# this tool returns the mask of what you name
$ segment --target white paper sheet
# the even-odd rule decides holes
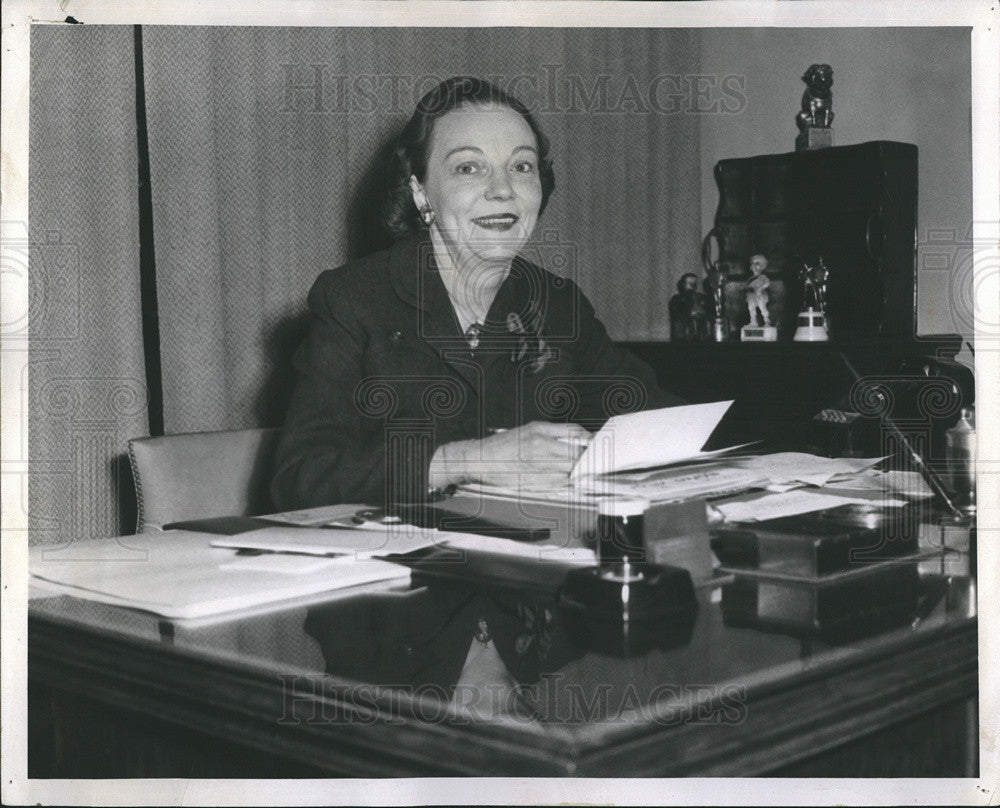
[[[770,494],[755,499],[724,503],[715,503],[714,507],[730,522],[759,521],[823,510],[849,504],[872,504],[870,499],[831,495],[805,490],[797,490],[784,493]],[[907,504],[902,500],[879,500],[878,506],[901,506]]]
[[[827,487],[848,491],[891,491],[914,499],[927,498],[934,496],[933,492],[918,472],[894,470],[883,472],[875,470],[867,470],[856,475],[834,478]]]
[[[652,467],[698,458],[705,443],[733,401],[724,401],[705,404],[679,406],[613,416],[592,439],[571,472],[570,479],[582,476]]]
[[[596,556],[593,549],[581,547],[562,547],[536,543],[523,542],[507,539],[469,534],[451,534],[445,541],[448,546],[457,549],[476,550],[544,561],[555,561],[567,563],[596,564]]]

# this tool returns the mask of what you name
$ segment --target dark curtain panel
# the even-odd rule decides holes
[[[286,363],[298,338],[305,295],[318,272],[382,246],[374,206],[385,150],[423,93],[447,75],[472,74],[490,78],[531,105],[552,142],[558,188],[538,227],[533,255],[554,271],[576,277],[616,339],[667,339],[667,303],[680,274],[698,267],[700,228],[699,122],[676,98],[684,75],[698,72],[697,31],[548,29],[305,29],[145,27],[144,32],[148,121],[163,364],[165,430],[169,432],[280,424],[290,381]]]
[[[135,523],[120,519],[118,505],[130,487],[127,469],[120,461],[128,438],[148,432],[139,290],[139,239],[137,189],[136,110],[133,29],[127,26],[36,26],[31,30],[29,167],[30,187],[30,327],[29,380],[30,532],[34,544],[130,532]]]

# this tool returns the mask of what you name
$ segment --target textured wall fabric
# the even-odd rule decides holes
[[[318,273],[385,245],[375,204],[386,150],[422,95],[443,78],[460,73],[486,76],[532,106],[551,141],[558,187],[526,253],[535,262],[578,281],[614,338],[655,339],[668,335],[667,303],[679,275],[699,264],[699,120],[670,98],[680,76],[698,71],[699,33],[679,30],[215,28],[146,26],[142,29],[166,433],[280,424],[291,383],[290,356],[302,333],[305,296]],[[30,210],[30,503],[32,541],[51,542],[131,531],[133,524],[120,513],[131,485],[122,457],[128,438],[148,433],[140,303],[134,46],[132,26],[35,26],[31,37]]]
[[[469,74],[490,78],[532,106],[552,142],[558,188],[538,226],[528,257],[549,269],[577,279],[615,339],[659,339],[668,337],[667,303],[681,273],[699,267],[700,221],[699,120],[669,98],[678,76],[698,72],[698,33],[693,31],[550,29],[306,29],[145,27],[144,48],[164,389],[166,432],[280,424],[290,381],[288,360],[300,333],[305,294],[320,271],[382,246],[373,206],[385,150],[423,93],[448,75]]]
[[[133,34],[130,26],[32,26],[30,44],[31,56],[29,168],[30,176],[30,391],[30,526],[32,543],[52,543],[131,531],[135,524],[119,524],[120,488],[131,485],[118,461],[128,438],[147,433],[146,397],[139,298],[136,130]]]

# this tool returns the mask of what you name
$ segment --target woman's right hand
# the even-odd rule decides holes
[[[431,464],[431,486],[437,488],[453,483],[476,482],[510,488],[542,490],[562,486],[592,435],[587,430],[575,424],[560,424],[536,421],[520,427],[496,433],[484,439],[454,442],[439,447]]]

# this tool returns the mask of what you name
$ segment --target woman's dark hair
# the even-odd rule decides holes
[[[542,196],[539,212],[543,211],[554,188],[555,182],[549,151],[549,143],[535,119],[523,103],[489,82],[474,77],[460,76],[446,79],[425,95],[420,101],[397,141],[388,165],[387,184],[382,213],[383,223],[394,237],[401,237],[416,232],[425,227],[413,201],[409,178],[414,175],[420,182],[424,182],[434,125],[437,120],[449,112],[466,104],[501,104],[520,114],[535,135],[538,148],[538,164]]]

